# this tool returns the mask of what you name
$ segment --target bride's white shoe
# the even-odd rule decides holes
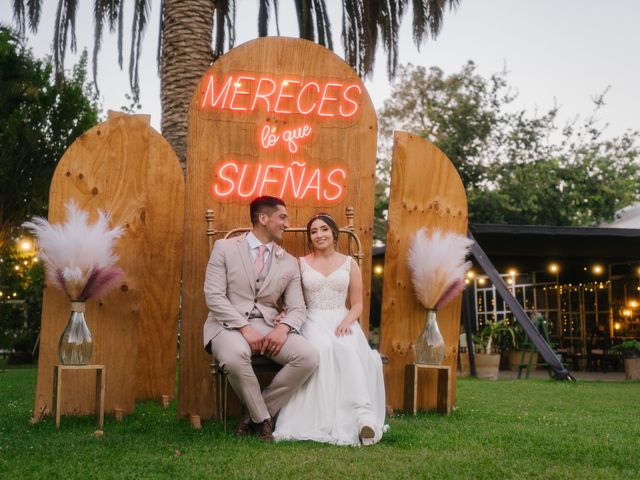
[[[364,446],[369,445],[373,445],[374,441],[375,433],[373,428],[367,425],[363,425],[360,429],[359,435],[361,444]]]

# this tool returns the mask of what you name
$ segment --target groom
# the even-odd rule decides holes
[[[248,409],[248,415],[242,419],[235,432],[237,436],[245,436],[253,427],[257,427],[261,439],[271,442],[273,426],[272,419],[295,391],[317,368],[318,354],[315,348],[298,333],[306,315],[306,311],[297,261],[274,242],[282,242],[283,232],[289,226],[285,203],[279,198],[263,196],[251,201],[250,208],[252,231],[245,235],[216,241],[207,266],[204,291],[209,312],[203,331],[205,348],[211,352],[225,371],[231,385]],[[266,356],[284,366],[262,393],[251,364],[251,356],[258,354]],[[277,307],[283,303],[287,313],[276,326],[274,320],[282,308]]]

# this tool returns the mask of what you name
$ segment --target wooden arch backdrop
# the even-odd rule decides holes
[[[367,332],[372,243],[377,123],[374,107],[361,81],[348,65],[328,49],[306,40],[280,37],[267,37],[245,43],[224,55],[205,73],[195,91],[189,110],[189,120],[183,285],[183,303],[180,345],[180,379],[178,415],[208,418],[214,414],[213,388],[209,367],[212,358],[203,350],[202,329],[207,313],[203,291],[204,276],[209,254],[205,216],[207,209],[213,209],[215,229],[223,231],[250,226],[248,204],[258,194],[282,195],[287,204],[291,227],[304,226],[313,213],[322,210],[331,213],[342,227],[346,224],[345,210],[349,205],[355,210],[355,231],[363,242],[363,271],[366,310],[361,320]],[[303,254],[306,249],[303,235],[286,236],[284,248],[296,255]],[[285,139],[298,135],[294,145]]]
[[[420,227],[425,227],[430,231],[435,228],[466,235],[468,218],[467,201],[464,187],[456,169],[447,157],[432,143],[417,136],[402,132],[395,132],[392,164],[391,187],[384,272],[381,330],[381,352],[389,356],[389,364],[385,369],[386,403],[395,409],[403,408],[404,370],[406,365],[415,362],[414,344],[425,323],[425,310],[417,300],[414,293],[407,264],[407,255],[413,235]],[[438,323],[446,345],[444,364],[452,366],[450,381],[452,404],[455,400],[456,372],[461,306],[461,298],[457,298],[438,313]],[[436,406],[435,372],[420,371],[418,402],[421,409],[432,409]]]
[[[134,400],[173,396],[175,388],[176,346],[184,215],[184,180],[178,159],[168,142],[149,126],[149,116],[111,113],[109,119],[86,132],[71,145],[58,163],[50,185],[49,208],[49,222],[59,223],[65,220],[65,202],[73,198],[83,210],[88,210],[91,223],[97,219],[97,208],[110,211],[112,225],[119,224],[125,226],[125,234],[117,243],[118,263],[126,273],[121,286],[102,298],[88,302],[86,312],[87,322],[94,341],[92,363],[106,365],[106,386],[105,411],[120,409],[125,413],[134,411]],[[45,286],[43,301],[35,413],[36,417],[51,410],[53,365],[59,362],[57,354],[58,341],[69,317],[70,303],[58,289]],[[67,372],[71,377],[64,382],[62,413],[88,414],[94,410],[94,381],[87,372]]]

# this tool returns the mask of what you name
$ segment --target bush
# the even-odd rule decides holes
[[[39,332],[41,314],[42,294],[44,279],[44,271],[41,265],[33,262],[32,258],[19,253],[15,247],[14,242],[8,242],[0,253],[1,262],[0,267],[0,290],[3,294],[0,298],[0,350],[9,351],[12,355],[11,363],[21,363],[34,360],[32,356]],[[20,269],[16,270],[17,265]]]

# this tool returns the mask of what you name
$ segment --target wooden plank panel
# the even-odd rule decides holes
[[[329,50],[314,43],[299,39],[270,37],[251,41],[232,50],[214,63],[196,88],[189,112],[189,128],[185,222],[183,313],[181,328],[179,416],[198,415],[208,419],[214,412],[212,385],[208,366],[212,359],[202,348],[202,327],[208,313],[203,296],[204,275],[209,254],[206,234],[205,211],[210,208],[215,212],[215,229],[224,230],[250,226],[248,203],[256,196],[255,192],[245,198],[234,196],[224,199],[212,194],[212,186],[221,181],[217,170],[224,162],[231,161],[250,166],[252,172],[269,164],[290,166],[295,162],[305,164],[307,169],[342,167],[346,169],[348,177],[342,184],[346,189],[344,195],[336,202],[297,199],[293,192],[282,195],[288,206],[291,227],[304,227],[312,214],[320,210],[331,213],[341,226],[346,225],[345,209],[351,205],[355,210],[355,229],[362,240],[364,253],[363,272],[366,310],[361,318],[363,329],[368,330],[368,309],[369,305],[377,127],[375,110],[360,80],[350,67]],[[260,100],[253,111],[234,111],[228,108],[200,108],[212,77],[218,89],[232,75],[231,88],[237,83],[250,93],[241,97],[240,106],[259,88],[257,80],[238,79],[238,73],[256,79],[265,75],[277,82],[287,79],[292,85],[312,81],[322,85],[331,82],[356,85],[362,90],[358,100],[358,113],[348,118],[334,118],[270,111],[265,100]],[[286,129],[309,125],[313,131],[312,136],[298,142],[298,150],[292,153],[281,143],[271,148],[262,148],[260,134],[265,125],[281,136]],[[284,247],[294,255],[303,255],[307,248],[304,235],[286,235]],[[318,97],[313,86],[301,98],[306,110]],[[284,179],[280,178],[262,193],[278,195]],[[285,100],[286,109],[294,110],[292,100]],[[337,96],[338,88],[329,96]],[[344,251],[346,240],[339,247]]]
[[[184,176],[177,156],[166,139],[150,127],[148,162],[146,166],[146,198],[145,207],[140,216],[144,229],[144,246],[139,260],[144,262],[145,282],[141,290],[141,313],[138,325],[138,354],[136,366],[136,400],[147,399],[160,400],[165,395],[170,399],[174,399],[175,389],[178,325],[184,225]]]
[[[415,297],[407,264],[407,255],[412,237],[419,228],[424,227],[430,230],[436,227],[466,235],[468,220],[466,194],[461,180],[455,168],[443,153],[431,143],[417,136],[402,132],[395,132],[384,275],[381,328],[381,352],[389,356],[389,364],[385,369],[385,379],[387,403],[395,409],[403,408],[404,374],[405,366],[415,361],[414,343],[423,328],[426,316],[425,311]],[[461,306],[461,299],[456,299],[438,313],[438,323],[446,345],[446,352],[443,365],[450,365],[455,373],[456,367]],[[422,369],[418,371],[420,385],[429,385],[434,387],[418,395],[418,409],[436,408],[436,393],[437,377],[435,372]],[[452,401],[455,405],[455,374],[452,374],[450,385]]]
[[[59,162],[51,183],[49,205],[49,221],[57,223],[65,219],[64,205],[71,197],[90,214],[90,221],[95,221],[98,208],[110,211],[113,225],[124,224],[126,233],[117,244],[120,266],[124,269],[126,276],[120,287],[99,300],[87,303],[86,317],[94,342],[92,363],[105,364],[106,371],[105,411],[110,412],[117,408],[127,412],[133,411],[139,381],[144,384],[143,395],[156,396],[174,390],[177,314],[183,220],[184,183],[177,158],[162,138],[149,127],[149,117],[144,115],[129,116],[117,114],[105,122],[86,132],[73,143]],[[47,412],[51,409],[53,364],[58,363],[57,352],[58,339],[69,317],[69,302],[58,290],[46,287],[43,302],[39,364],[35,412]],[[95,401],[91,379],[79,373],[66,384],[73,391],[65,393],[62,413],[92,413]],[[141,359],[149,363],[141,368],[137,368],[138,354],[147,350],[161,353],[162,361],[142,354]],[[163,291],[166,298],[157,301]]]

